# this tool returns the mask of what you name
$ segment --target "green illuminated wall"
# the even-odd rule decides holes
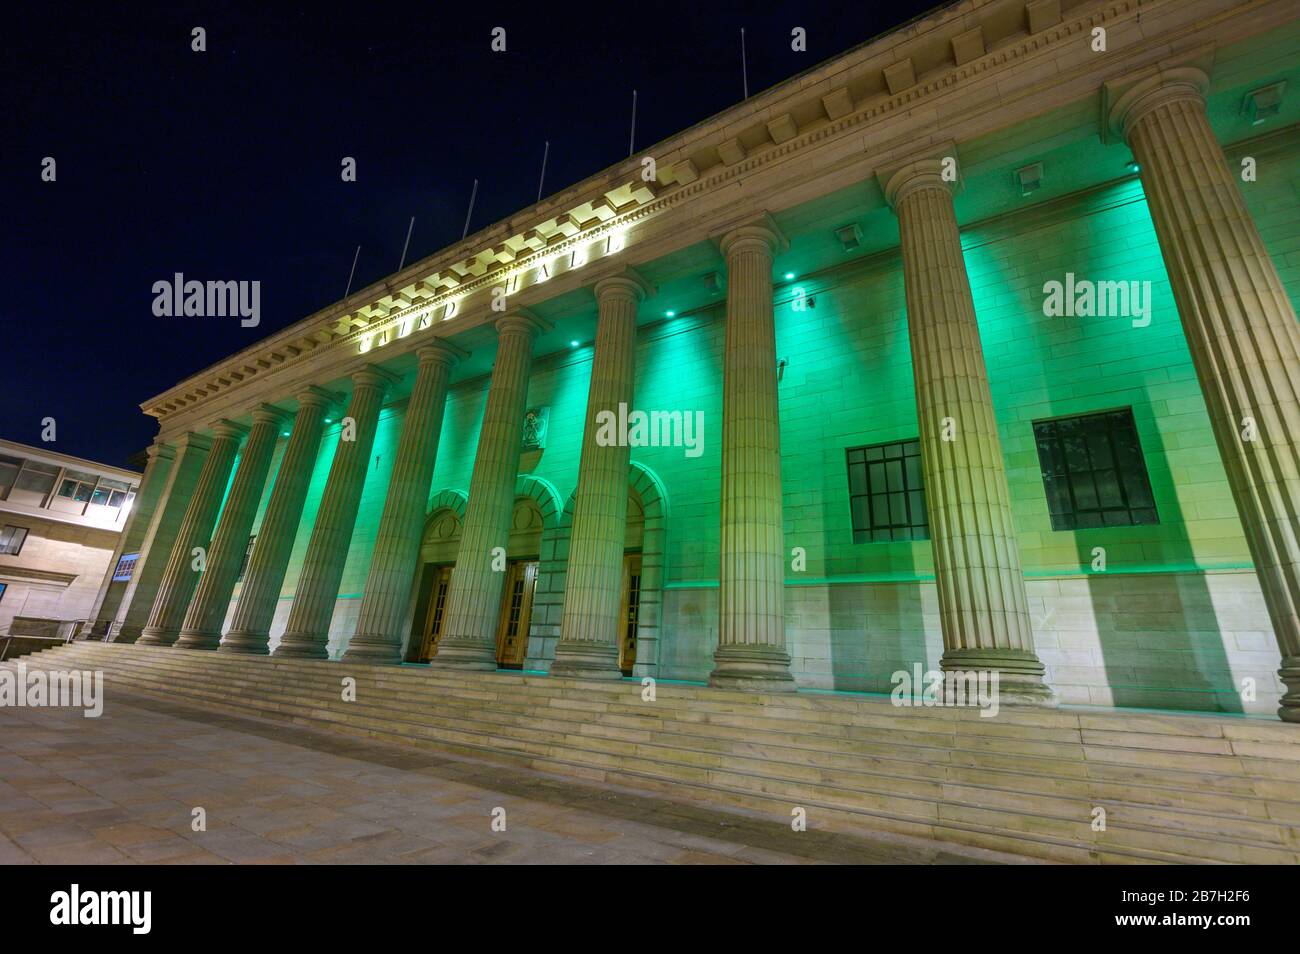
[[[963,240],[1000,431],[1038,647],[1052,683],[1065,702],[1270,711],[1276,703],[1278,656],[1195,378],[1140,185],[1132,179],[964,229]],[[896,251],[843,264],[793,282],[816,299],[816,307],[796,312],[787,285],[777,289],[777,354],[787,362],[780,387],[786,546],[806,551],[806,569],[787,574],[788,643],[803,685],[884,692],[894,670],[936,664],[942,651],[929,542],[853,544],[844,457],[846,447],[915,437],[917,429],[901,267]],[[716,637],[723,324],[725,303],[719,302],[642,329],[638,346],[635,407],[705,412],[704,454],[690,459],[681,448],[638,448],[631,455],[663,481],[669,502],[663,618],[656,672],[666,678],[704,679]],[[1051,530],[1031,426],[1038,419],[1121,407],[1133,408],[1160,516],[1159,525],[1074,532]],[[529,404],[552,408],[547,449],[525,458],[522,468],[553,485],[561,508],[576,486],[591,353],[589,345],[537,361],[530,381]],[[1300,296],[1300,147],[1274,147],[1261,161],[1260,180],[1243,189],[1293,300]],[[334,622],[336,656],[358,608],[400,429],[401,403],[384,411]],[[1069,272],[1095,280],[1151,281],[1154,319],[1143,329],[1126,318],[1049,318],[1042,315],[1043,284]],[[431,491],[468,490],[488,380],[482,377],[451,389]],[[336,427],[323,441],[275,626],[282,629],[337,438]],[[1257,702],[1242,704],[1236,692],[1244,675],[1260,684]],[[1106,549],[1107,572],[1091,572],[1092,549]]]

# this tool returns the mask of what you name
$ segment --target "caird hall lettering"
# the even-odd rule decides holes
[[[238,316],[242,327],[256,327],[260,322],[260,281],[209,281],[185,280],[182,273],[175,273],[172,281],[161,280],[153,283],[153,315],[160,317],[179,317],[183,316],[212,317]]]
[[[74,883],[69,891],[56,891],[51,896],[50,924],[62,926],[91,925],[130,925],[135,935],[149,934],[151,927],[151,891],[81,891],[79,885]]]

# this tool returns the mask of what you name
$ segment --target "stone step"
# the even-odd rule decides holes
[[[912,750],[898,745],[851,742],[828,743],[818,739],[815,746],[800,746],[800,740],[763,736],[763,747],[769,756],[779,752],[781,759],[832,768],[860,767],[872,758],[874,770],[917,778],[967,781],[978,776],[986,782],[1008,776],[1015,786],[1046,793],[1079,793],[1080,789],[1068,782],[1073,777],[1091,778],[1092,784],[1082,790],[1086,798],[1124,800],[1163,806],[1220,811],[1235,811],[1219,799],[1232,794],[1253,794],[1250,780],[1226,776],[1164,777],[1145,768],[1126,768],[1122,763],[1112,767],[1098,761],[1070,763],[1059,760],[1049,764],[1020,757],[1011,775],[1005,760],[995,755],[964,758],[962,753],[935,748]],[[690,747],[744,753],[755,748],[752,744],[734,745],[735,738],[717,738],[715,728],[688,726]],[[1236,813],[1258,817],[1294,818],[1295,804],[1263,805],[1246,798],[1232,802]],[[629,736],[606,724],[609,717],[576,730],[585,734],[601,734],[643,742],[648,738],[645,729]],[[510,722],[510,713],[500,713],[493,707],[480,707],[461,714],[473,724],[489,720]],[[535,726],[543,716],[550,720],[551,712],[542,709],[542,716],[516,705],[514,715],[524,714]],[[1278,800],[1292,799],[1294,790],[1279,787],[1259,794]],[[455,714],[456,706],[445,699],[434,699],[429,702],[444,714]],[[264,686],[258,691],[285,694],[295,690],[284,682]],[[673,724],[661,721],[653,727],[656,735],[674,732]],[[320,699],[314,690],[301,699],[311,706]],[[338,687],[325,686],[323,698],[333,699]],[[573,729],[551,721],[545,724],[565,732]],[[1025,782],[1031,768],[1040,775],[1035,779]],[[953,767],[968,770],[964,778],[954,773]],[[1063,764],[1076,771],[1060,774]],[[714,732],[714,737],[700,736],[701,731]],[[164,680],[174,685],[175,674]]]
[[[973,735],[1052,743],[1106,743],[1128,723],[1109,713],[1103,722],[1086,713],[1069,713],[1076,727],[1072,730],[1027,728],[1003,720],[1023,718],[1023,713],[1004,709],[996,720],[973,718],[955,721],[932,715],[968,712],[951,708],[913,709],[895,707],[878,699],[853,699],[856,709],[830,726],[798,715],[791,717],[802,734],[843,735],[845,729],[855,727],[900,731],[895,721],[903,714],[921,713],[926,730],[939,730],[932,742],[951,743],[950,735]],[[585,698],[589,683],[579,683],[585,693],[575,697],[573,680],[545,679],[539,681],[513,676],[497,680],[511,687],[504,690],[484,690],[481,673],[452,673],[415,667],[361,667],[346,670],[373,674],[377,688],[425,689],[448,684],[447,693],[465,698],[506,702],[524,686],[533,704],[542,692],[559,708],[573,708],[585,711],[641,714],[645,704],[626,701],[640,698],[634,683],[594,684],[595,701]],[[1225,726],[1214,719],[1188,718],[1190,732],[1179,735],[1171,731],[1168,717],[1153,719],[1136,716],[1144,722],[1140,732],[1129,732],[1131,745],[1190,753],[1300,758],[1300,742],[1287,727],[1264,723]],[[171,664],[193,672],[196,667],[236,668],[256,674],[267,666],[284,667],[285,661],[139,647],[135,650],[171,658]],[[726,711],[714,713],[693,702],[683,719],[728,724],[727,712],[751,707],[726,706]],[[291,661],[295,666],[312,668],[340,679],[338,663]],[[766,713],[763,722],[730,722],[745,727],[771,730],[779,725]],[[1278,742],[1289,743],[1279,752],[1266,752],[1267,745]],[[672,698],[660,695],[657,707],[664,707]],[[1017,754],[1037,754],[1018,747]]]
[[[920,758],[942,755],[942,761],[964,761],[976,768],[982,761],[1013,755],[1026,765],[1039,765],[1054,777],[1081,775],[1106,776],[1105,764],[1115,763],[1109,777],[1118,781],[1126,767],[1143,773],[1142,784],[1152,784],[1158,778],[1151,765],[1194,774],[1186,780],[1188,787],[1200,789],[1218,769],[1217,784],[1239,794],[1251,794],[1251,788],[1226,781],[1241,776],[1240,758],[1226,753],[1223,760],[1199,758],[1196,750],[1207,741],[1201,732],[1183,740],[1171,735],[1083,731],[1078,744],[1046,748],[1007,736],[969,737],[963,733],[915,735],[891,729],[887,743],[876,741],[885,737],[868,725],[844,727],[823,739],[797,732],[762,734],[765,741],[815,750],[835,750],[887,757],[903,746],[913,747]],[[332,664],[299,665],[295,670],[267,664],[205,666],[191,657],[210,657],[214,655],[162,649],[153,651],[154,658],[135,665],[156,667],[182,678],[199,669],[235,671],[248,680],[273,680],[278,691],[288,689],[283,673],[292,673],[297,685],[315,678],[317,689],[331,695],[338,689],[339,668]],[[706,729],[687,726],[700,724],[679,707],[658,715],[646,714],[646,704],[640,703],[608,704],[599,712],[601,724],[618,724],[660,732],[680,731],[746,738],[752,726],[730,725],[726,715],[710,717]],[[398,692],[411,698],[425,697],[431,706],[454,706],[460,699],[481,709],[534,713],[537,705],[525,694],[516,692],[503,698],[500,694],[441,692],[419,677],[403,687],[388,679],[371,688],[381,693]],[[1294,761],[1300,746],[1288,746],[1284,752],[1294,757],[1275,764],[1272,775],[1300,780],[1300,762]],[[1173,748],[1173,758],[1149,751],[1166,739]],[[557,717],[571,708],[586,717],[581,707],[563,706],[546,710],[549,716]],[[1286,799],[1289,789],[1273,785],[1267,796]],[[374,667],[359,667],[359,679],[370,673],[393,671]],[[1176,753],[1192,750],[1192,762]],[[1177,787],[1177,776],[1165,781]],[[496,681],[510,683],[514,676]],[[1050,762],[1033,761],[1054,757]]]
[[[1093,845],[1071,839],[1088,838],[1088,825],[1071,819],[1064,838],[1060,819],[1032,816],[1022,808],[1013,812],[949,803],[949,819],[942,819],[934,806],[922,803],[920,816],[915,802],[885,802],[872,793],[838,791],[832,788],[732,772],[722,773],[664,763],[651,763],[642,758],[628,759],[526,742],[515,737],[446,732],[423,737],[429,727],[383,719],[374,727],[356,726],[355,714],[315,711],[302,715],[276,703],[237,703],[215,691],[206,701],[186,696],[204,706],[247,715],[262,713],[304,725],[328,727],[369,738],[516,757],[535,768],[599,779],[619,778],[632,783],[658,780],[680,797],[679,787],[750,796],[746,804],[774,806],[787,815],[794,796],[803,807],[814,806],[844,822],[847,812],[863,827],[913,834],[927,829],[966,843],[1061,860],[1126,860],[1136,843],[1141,860],[1204,860],[1290,863],[1296,853],[1264,845],[1228,842],[1166,831],[1129,831],[1113,821],[1108,832],[1097,835]],[[165,700],[176,697],[171,689],[155,686],[143,692]],[[1006,837],[1039,841],[1028,851],[1007,842]],[[978,821],[968,829],[963,828],[961,811],[969,809]],[[882,827],[878,817],[893,820]],[[912,811],[889,811],[901,807]]]
[[[1111,841],[1116,851],[1136,844],[1177,858],[1193,846],[1200,857],[1239,861],[1247,854],[1284,858],[1287,849],[1274,849],[1268,842],[1287,843],[1290,835],[1281,827],[1254,820],[1216,818],[1193,812],[1169,812],[1147,806],[1110,805],[1110,839],[1088,838],[1089,807],[1068,799],[1045,799],[1032,793],[1007,792],[985,785],[943,785],[927,780],[874,777],[862,771],[816,769],[790,776],[790,763],[764,758],[722,756],[715,752],[592,735],[590,731],[567,734],[509,723],[491,723],[469,712],[469,727],[456,720],[430,717],[411,723],[408,710],[380,705],[368,709],[338,700],[336,683],[323,702],[318,697],[321,664],[270,665],[265,660],[233,666],[207,664],[214,655],[155,649],[152,653],[176,653],[155,663],[170,663],[143,667],[140,647],[127,656],[117,647],[99,655],[104,663],[117,662],[139,668],[132,686],[165,697],[174,695],[183,657],[204,657],[194,668],[257,676],[257,670],[315,676],[316,684],[300,701],[267,698],[289,688],[253,678],[233,692],[227,685],[207,693],[192,685],[186,694],[203,704],[223,705],[303,722],[324,721],[377,737],[400,735],[423,737],[431,731],[443,741],[533,755],[536,760],[585,764],[599,770],[644,775],[647,764],[675,783],[722,787],[732,791],[756,790],[771,796],[775,789],[789,796],[811,793],[831,808],[884,813],[924,824],[934,823],[940,804],[950,811],[974,811],[982,826],[1020,834],[1031,819],[1043,835],[1085,842]],[[1191,834],[1207,827],[1220,827],[1219,836],[1243,839],[1242,844],[1202,844]],[[1128,811],[1136,821],[1162,829],[1127,833]],[[1159,840],[1172,835],[1181,842],[1171,848]],[[337,665],[327,675],[337,680]]]

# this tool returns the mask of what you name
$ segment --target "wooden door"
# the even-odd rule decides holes
[[[619,667],[625,676],[631,676],[637,656],[637,632],[639,613],[642,569],[640,554],[626,554],[624,560],[622,612],[620,618],[622,622],[622,631],[620,635]]]
[[[513,561],[508,565],[497,638],[497,663],[501,668],[514,669],[522,668],[526,654],[529,635],[531,610],[539,566],[538,561]]]
[[[425,623],[419,661],[426,662],[436,655],[439,642],[442,634],[446,602],[453,566],[448,565],[435,568]]]

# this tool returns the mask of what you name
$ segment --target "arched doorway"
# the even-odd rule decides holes
[[[435,496],[421,542],[421,567],[412,632],[405,659],[409,662],[426,662],[435,655],[442,632],[447,594],[460,543],[461,526],[468,497],[463,492],[447,490]]]
[[[629,466],[628,487],[629,491],[624,550],[624,566],[620,632],[616,635],[620,648],[620,669],[627,675],[656,675],[658,659],[658,639],[662,601],[668,501],[661,481],[648,467],[633,460]],[[558,621],[562,616],[564,586],[576,493],[570,495],[556,530],[554,544],[555,564],[548,592],[538,594],[537,600],[549,602],[548,613]],[[546,658],[533,662],[538,668],[554,659],[554,639],[550,639]],[[560,636],[556,625],[554,637]]]
[[[503,668],[520,669],[527,665],[530,637],[537,627],[538,614],[534,602],[539,589],[549,589],[546,583],[555,548],[554,536],[559,520],[558,495],[548,481],[531,475],[519,475],[502,571],[504,575],[497,631],[497,664]],[[446,598],[459,549],[461,524],[468,498],[462,491],[446,490],[434,496],[421,545],[421,568],[407,662],[426,662],[436,654],[443,627]]]

